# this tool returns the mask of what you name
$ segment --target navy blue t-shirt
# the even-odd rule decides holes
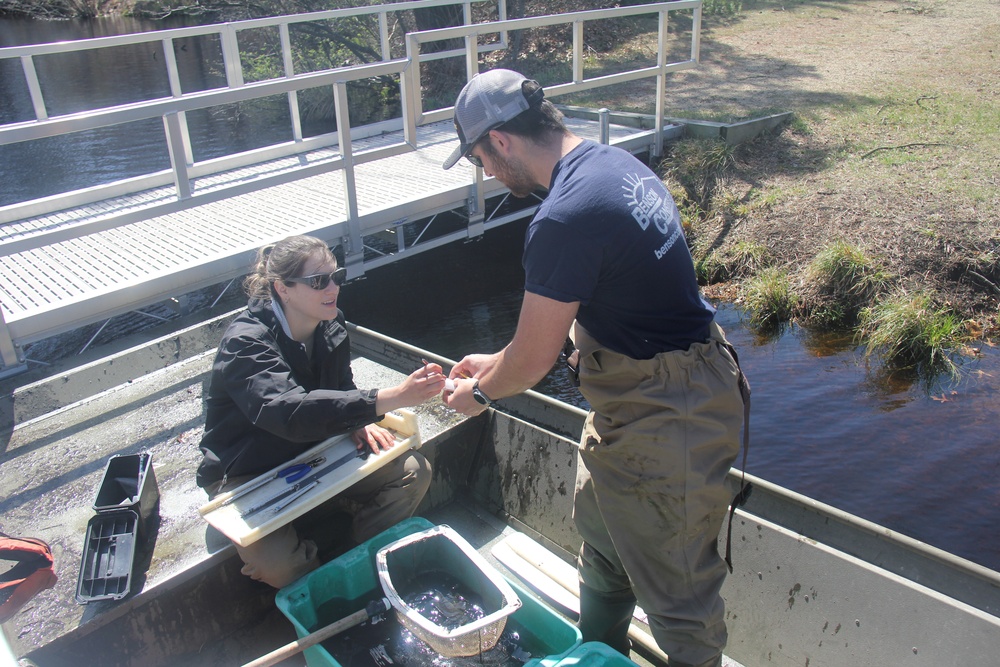
[[[687,348],[693,343],[707,341],[714,310],[700,295],[692,261],[682,230],[678,210],[662,182],[650,169],[624,150],[585,140],[556,164],[550,190],[527,229],[523,261],[526,291],[563,302],[581,302],[577,319],[596,340],[609,349],[637,359],[649,359],[661,352]]]

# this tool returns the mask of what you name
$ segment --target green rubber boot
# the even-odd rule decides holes
[[[628,632],[636,600],[630,590],[619,594],[607,594],[599,592],[580,584],[580,617],[577,625],[582,635],[582,642],[600,641],[628,657],[630,653],[630,642],[628,638]]]

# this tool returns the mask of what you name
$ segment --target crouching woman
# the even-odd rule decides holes
[[[197,471],[197,482],[212,498],[288,461],[330,436],[350,433],[358,449],[379,452],[393,447],[393,434],[375,424],[386,412],[420,403],[442,392],[445,380],[439,365],[427,364],[393,387],[359,390],[353,380],[348,333],[337,300],[346,275],[324,242],[309,236],[293,236],[259,250],[254,267],[244,284],[249,297],[248,307],[227,327],[216,356],[207,393],[205,433],[199,445],[204,457]],[[431,471],[427,460],[417,452],[406,452],[338,495],[356,507],[349,539],[358,544],[412,515],[430,485]],[[242,573],[279,589],[321,565],[317,543],[329,543],[331,524],[306,526],[290,523],[246,547],[236,546],[244,564]],[[334,501],[329,501],[302,519],[313,518]]]

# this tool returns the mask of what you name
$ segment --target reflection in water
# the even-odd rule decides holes
[[[479,620],[486,616],[481,595],[474,591],[466,590],[458,580],[447,572],[424,572],[407,587],[414,592],[403,594],[403,600],[414,611],[434,624],[449,630],[453,630]]]
[[[389,667],[394,664],[409,667],[476,667],[480,665],[493,665],[499,667],[521,667],[533,654],[525,648],[524,636],[528,634],[518,630],[516,623],[510,622],[494,648],[472,657],[444,657],[404,628],[391,612],[377,623],[367,622],[353,629],[324,641],[320,643],[342,667]]]

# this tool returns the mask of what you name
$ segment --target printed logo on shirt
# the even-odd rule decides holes
[[[656,177],[641,177],[636,174],[626,174],[624,180],[626,184],[622,186],[633,216],[644,232],[652,222],[663,235],[667,233],[670,220],[669,209],[671,208],[662,194],[662,186]]]
[[[652,222],[661,234],[671,234],[655,252],[656,258],[661,259],[670,249],[680,236],[679,220],[676,214],[676,208],[664,195],[662,183],[653,176],[642,177],[637,174],[627,174],[624,178],[626,185],[622,186],[633,217],[644,232]]]

